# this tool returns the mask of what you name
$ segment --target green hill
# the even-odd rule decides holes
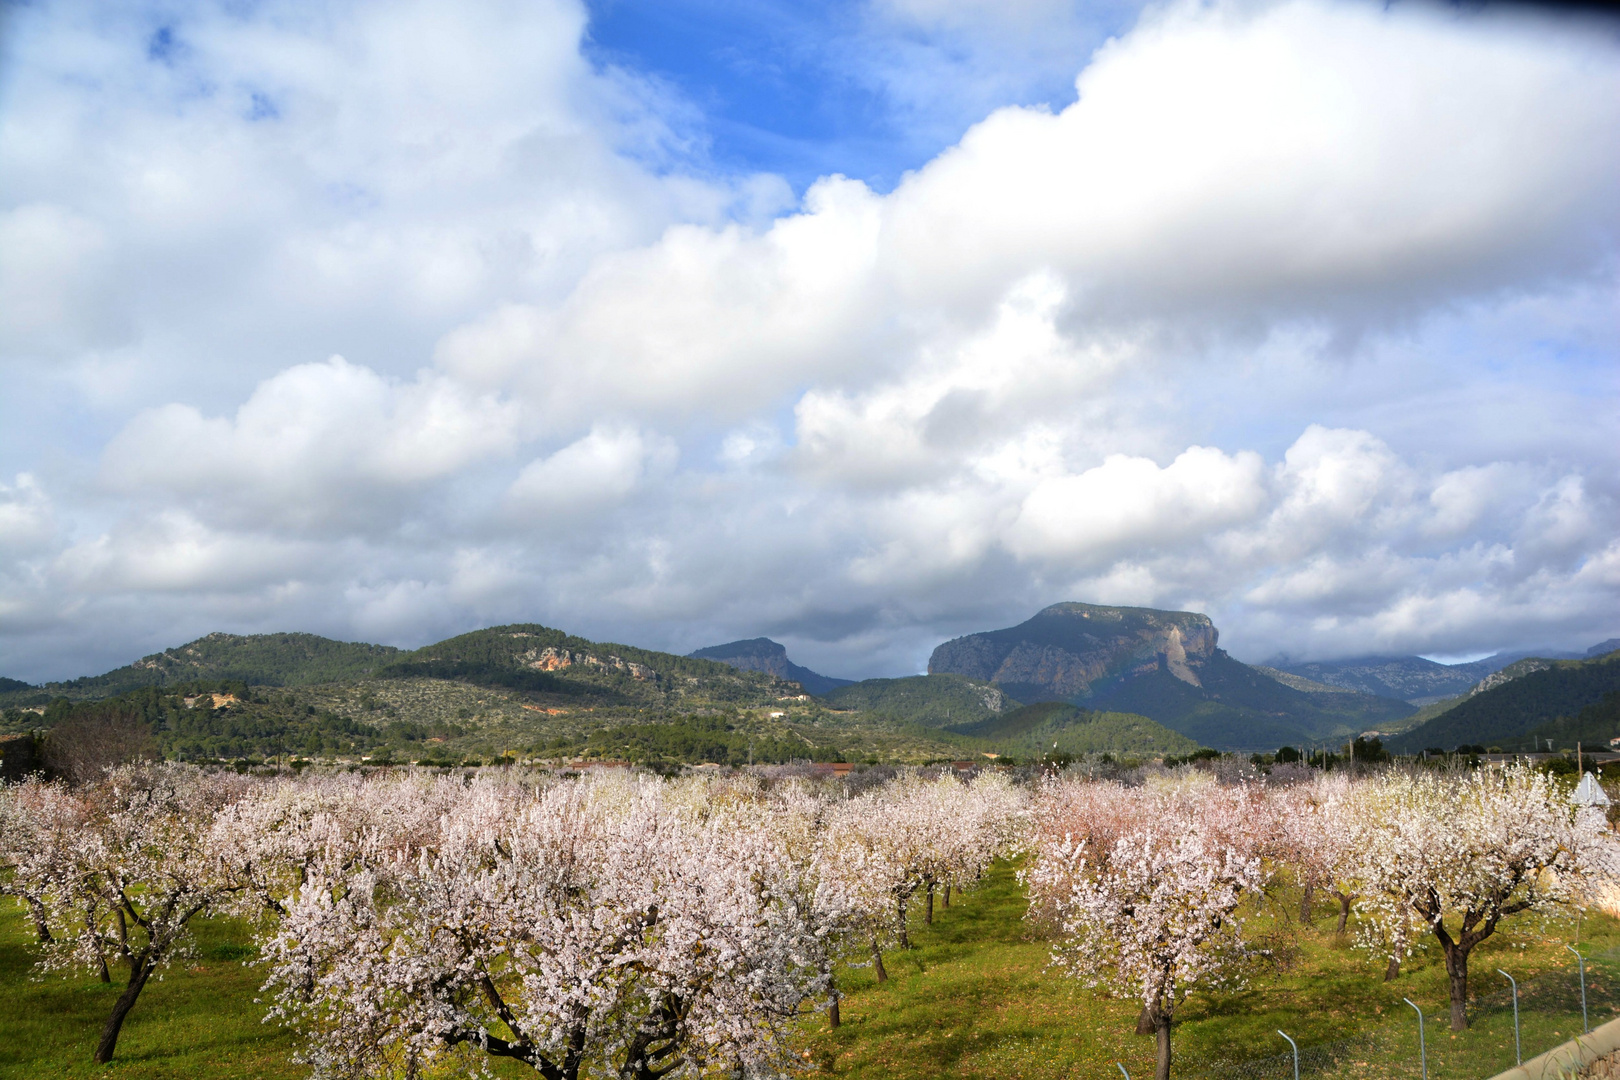
[[[1146,756],[1187,755],[1198,749],[1197,743],[1142,715],[1116,712],[1100,712],[1061,702],[1042,702],[1015,709],[995,717],[950,729],[956,733],[986,740],[1002,753],[1031,758],[1053,752],[1075,755],[1094,753]]]
[[[32,687],[2,695],[8,702],[23,694],[84,700],[110,697],[143,687],[159,687],[204,680],[229,680],[264,686],[301,686],[361,677],[386,664],[401,651],[387,646],[337,641],[307,633],[240,635],[212,633],[189,643],[147,657],[104,674]]]
[[[471,632],[402,655],[375,673],[380,678],[426,678],[456,681],[557,697],[565,704],[670,705],[678,703],[765,703],[800,693],[796,687],[766,672],[740,670],[722,662],[653,651],[620,644],[596,642],[537,624],[515,624]]]
[[[929,728],[946,728],[978,722],[1016,708],[1021,704],[997,687],[986,682],[952,674],[932,674],[891,679],[870,679],[837,688],[824,695],[822,699],[835,708],[860,710]]]
[[[1508,751],[1532,749],[1542,727],[1557,741],[1559,732],[1577,730],[1582,711],[1603,701],[1606,695],[1620,689],[1620,652],[1590,660],[1525,660],[1491,678],[1509,675],[1521,664],[1531,671],[1474,693],[1428,721],[1388,741],[1395,752],[1413,753],[1432,746],[1447,750],[1466,744],[1496,746]]]

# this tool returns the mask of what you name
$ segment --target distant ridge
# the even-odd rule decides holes
[[[715,660],[739,669],[765,672],[783,679],[800,683],[809,694],[821,696],[839,687],[850,685],[853,681],[823,675],[794,663],[788,657],[784,646],[768,638],[745,639],[699,649],[687,655],[694,658]]]
[[[1466,692],[1497,672],[1528,657],[1555,659],[1578,659],[1582,654],[1546,650],[1537,652],[1504,652],[1476,661],[1457,664],[1443,664],[1416,655],[1373,655],[1326,661],[1297,662],[1282,658],[1270,660],[1267,667],[1323,684],[1406,701],[1414,705],[1428,705]]]

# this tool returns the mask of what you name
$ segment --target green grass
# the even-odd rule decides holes
[[[1287,1030],[1304,1049],[1353,1037],[1331,1071],[1349,1077],[1410,1077],[1417,1073],[1416,1017],[1400,998],[1410,997],[1424,1008],[1428,1026],[1430,1075],[1437,1078],[1487,1077],[1513,1065],[1511,1011],[1495,968],[1507,968],[1521,981],[1524,1055],[1528,1058],[1579,1033],[1580,1006],[1573,959],[1562,947],[1574,929],[1573,920],[1520,919],[1474,951],[1470,984],[1477,997],[1471,1030],[1452,1037],[1443,967],[1435,949],[1416,957],[1396,981],[1384,983],[1381,963],[1336,939],[1326,907],[1313,927],[1297,923],[1297,893],[1285,889],[1249,922],[1274,953],[1243,992],[1194,994],[1181,1006],[1174,1038],[1176,1076],[1219,1075],[1235,1065],[1288,1051],[1275,1029]],[[891,980],[879,986],[868,967],[841,972],[843,1026],[834,1031],[819,1014],[803,1028],[810,1059],[831,1075],[878,1078],[934,1077],[1041,1078],[1118,1076],[1114,1061],[1123,1062],[1134,1078],[1153,1075],[1154,1039],[1133,1035],[1137,1007],[1087,990],[1049,967],[1050,944],[1023,917],[1026,906],[1010,866],[1000,865],[929,928],[916,928],[912,951],[885,954]],[[1617,1015],[1620,962],[1589,964],[1589,994],[1593,1027]],[[1620,947],[1620,923],[1589,914],[1582,923],[1583,949],[1596,952]],[[1279,1061],[1265,1075],[1292,1075]]]
[[[35,975],[32,966],[37,953],[21,911],[10,902],[0,904],[0,1078],[114,1077],[138,1080],[181,1080],[196,1077],[225,1077],[259,1080],[308,1076],[308,1069],[290,1062],[295,1046],[290,1034],[277,1026],[259,1023],[264,1010],[252,1004],[262,977],[241,960],[252,953],[244,927],[225,921],[197,923],[196,954],[165,971],[163,980],[149,983],[127,1018],[111,1066],[97,1066],[91,1059],[101,1028],[122,986],[118,970],[110,987],[86,976]]]
[[[1511,1014],[1498,966],[1519,977],[1526,1058],[1580,1033],[1580,1012],[1573,958],[1562,948],[1576,930],[1573,920],[1520,918],[1475,952],[1471,965],[1473,1027],[1455,1038],[1448,1030],[1444,971],[1434,950],[1419,955],[1393,984],[1383,982],[1381,963],[1335,939],[1328,907],[1312,927],[1297,923],[1297,894],[1285,888],[1249,919],[1252,932],[1272,951],[1241,992],[1195,994],[1182,1006],[1175,1034],[1176,1075],[1214,1080],[1287,1080],[1291,1072],[1277,1028],[1290,1032],[1307,1052],[1307,1074],[1355,1080],[1405,1080],[1417,1074],[1415,1019],[1401,997],[1420,1002],[1428,1019],[1430,1075],[1438,1080],[1488,1077],[1513,1064]],[[938,910],[932,928],[913,920],[914,949],[885,953],[890,981],[877,986],[869,967],[841,969],[843,1026],[833,1031],[820,1011],[802,1021],[798,1038],[813,1076],[889,1078],[982,1077],[1000,1080],[1119,1076],[1113,1063],[1121,1060],[1137,1079],[1152,1075],[1153,1039],[1133,1035],[1136,1010],[1130,1002],[1107,999],[1048,968],[1050,945],[1028,921],[1012,865],[999,864],[979,887]],[[147,987],[125,1026],[114,1064],[99,1068],[90,1061],[94,1041],[120,985],[31,973],[35,951],[20,909],[0,903],[0,1077],[271,1078],[308,1076],[290,1061],[296,1042],[286,1030],[259,1022],[258,971],[240,962],[250,951],[244,926],[223,921],[199,924],[197,955]],[[1620,960],[1598,959],[1588,965],[1592,1026],[1616,1016],[1620,998]],[[1620,949],[1620,923],[1588,914],[1581,925],[1583,951],[1598,954]],[[534,1075],[499,1062],[496,1076]],[[1336,1043],[1332,1061],[1323,1066],[1316,1049]]]

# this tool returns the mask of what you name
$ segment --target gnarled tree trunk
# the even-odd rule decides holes
[[[886,982],[888,977],[876,938],[873,938],[871,948],[876,979],[879,984]]]
[[[94,1060],[101,1064],[108,1064],[112,1059],[122,1025],[155,967],[150,952],[143,952],[131,958],[131,969],[129,981],[114,1005],[112,1012],[105,1024],[94,1055]]]

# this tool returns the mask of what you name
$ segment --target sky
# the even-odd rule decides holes
[[[1309,0],[996,0],[602,0],[34,2],[0,6],[0,674],[36,682],[98,672],[211,632],[299,631],[413,647],[481,626],[523,621],[674,652],[764,634],[812,669],[850,678],[917,673],[943,639],[1012,624],[1065,599],[1208,612],[1233,656],[1250,661],[1587,647],[1620,631],[1620,26],[1574,12]]]

